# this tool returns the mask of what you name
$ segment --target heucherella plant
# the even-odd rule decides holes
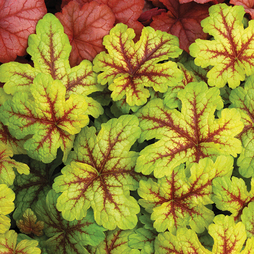
[[[201,23],[205,33],[210,34],[210,39],[197,39],[190,47],[190,55],[179,48],[179,40],[176,36],[146,26],[137,37],[133,29],[122,23],[117,23],[103,39],[104,51],[97,54],[93,61],[83,60],[76,66],[70,65],[70,42],[60,21],[52,14],[46,14],[37,24],[36,33],[29,36],[27,50],[34,64],[11,62],[0,65],[0,177],[0,253],[45,254],[79,253],[106,254],[166,254],[171,253],[194,254],[247,254],[254,253],[254,133],[253,129],[254,109],[254,74],[253,21],[243,22],[244,10],[242,6],[229,6],[225,4],[213,4],[209,10],[209,15]],[[80,4],[65,0],[66,11]],[[91,1],[90,5],[107,6]],[[168,9],[171,5],[161,0]],[[170,10],[162,16],[171,14]]]
[[[198,39],[190,47],[190,53],[195,59],[195,64],[204,68],[210,65],[214,66],[207,74],[208,80],[208,84],[212,86],[221,87],[225,86],[227,82],[230,88],[235,88],[240,85],[240,81],[245,81],[245,75],[250,75],[254,74],[254,60],[253,56],[254,50],[253,32],[254,24],[253,20],[249,21],[247,29],[244,29],[243,23],[244,9],[240,6],[230,7],[225,4],[218,4],[210,7],[209,11],[210,15],[209,17],[201,21],[204,32],[208,33],[214,38],[211,41]]]

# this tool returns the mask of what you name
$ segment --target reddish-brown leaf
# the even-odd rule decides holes
[[[35,28],[38,21],[40,19],[47,13],[47,9],[43,0],[21,0],[17,1],[13,0],[1,0],[0,3],[0,61],[3,63],[16,60],[17,55],[21,56],[26,54],[27,42],[29,35],[35,32]]]
[[[144,5],[144,0],[124,0],[118,1],[120,0],[95,0],[96,2],[106,4],[110,7],[115,15],[116,21],[116,23],[123,23],[127,25],[135,30],[136,38],[138,39],[141,33],[143,26],[138,20],[139,16],[141,15]]]
[[[178,0],[161,0],[162,3],[167,7],[168,11],[167,13],[162,13],[161,15],[153,17],[153,21],[150,26],[157,30],[165,31],[178,37],[179,39],[180,48],[184,50],[189,53],[189,46],[198,38],[206,39],[208,35],[204,33],[200,24],[201,20],[202,20],[208,16],[208,9],[210,5],[208,4],[201,5],[194,2],[180,5]]]
[[[78,3],[79,3],[80,7],[82,7],[85,3],[89,3],[93,1],[94,0],[62,0],[61,8],[62,8],[70,2],[75,1]]]
[[[149,25],[152,20],[153,17],[157,15],[159,15],[164,12],[166,12],[166,10],[164,9],[158,9],[158,7],[151,9],[146,11],[141,14],[138,20],[145,26]]]
[[[82,7],[75,1],[72,1],[62,9],[62,13],[56,13],[56,16],[60,21],[64,27],[64,32],[68,35],[72,49],[70,56],[70,65],[73,66],[78,65],[83,59],[87,59],[92,61],[95,56],[105,48],[102,44],[102,40],[105,35],[109,33],[110,29],[113,27],[115,19],[114,15],[110,8],[106,5],[98,3],[94,1],[89,3],[85,3]]]
[[[250,14],[252,20],[253,18],[254,20],[254,0],[230,0],[230,4],[237,5],[242,5],[244,8],[246,13]]]

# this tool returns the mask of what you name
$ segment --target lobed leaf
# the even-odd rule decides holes
[[[140,135],[140,129],[138,126],[138,119],[134,116],[126,115],[116,119],[111,119],[106,123],[101,125],[101,129],[97,136],[95,135],[96,131],[94,127],[90,128],[86,127],[81,130],[74,144],[74,151],[70,153],[67,161],[67,165],[62,169],[62,175],[56,178],[53,187],[56,192],[62,192],[57,202],[57,209],[62,212],[63,217],[71,222],[74,219],[81,219],[86,216],[86,212],[90,206],[93,208],[96,222],[106,228],[112,230],[117,226],[122,229],[129,229],[135,227],[137,222],[136,214],[139,212],[139,206],[134,198],[130,196],[129,190],[135,190],[137,186],[138,175],[134,173],[134,169],[138,152],[128,151]]]
[[[15,210],[12,216],[16,221],[22,218],[23,214],[28,208],[34,210],[37,201],[45,199],[48,192],[52,187],[53,178],[52,175],[56,169],[62,162],[62,157],[58,154],[57,158],[52,162],[50,164],[46,164],[33,159],[27,156],[23,155],[16,155],[14,160],[24,163],[28,165],[30,169],[30,175],[17,175],[14,182],[14,189],[16,197],[15,198]]]
[[[101,86],[96,83],[96,75],[93,71],[91,62],[87,60],[83,60],[79,65],[72,68],[70,67],[69,58],[71,50],[71,46],[62,26],[59,20],[53,14],[47,13],[38,23],[36,27],[36,34],[29,35],[27,52],[30,54],[34,63],[34,68],[28,64],[25,64],[14,62],[7,63],[0,66],[0,81],[5,83],[4,90],[7,94],[13,94],[18,91],[30,92],[30,88],[37,74],[41,73],[48,74],[55,80],[61,80],[66,88],[66,99],[68,99],[72,93],[85,95],[86,96],[96,91],[102,90]],[[93,104],[91,101],[92,106],[97,103],[94,100]],[[99,111],[103,111],[101,107]]]
[[[246,229],[247,237],[250,238],[254,236],[254,202],[250,202],[247,207],[244,208],[242,212],[241,219],[243,223],[244,224]]]
[[[26,93],[15,93],[12,100],[8,100],[1,106],[0,110],[1,114],[0,118],[3,123],[9,127],[12,135],[19,139],[24,138],[28,135],[33,135],[24,143],[24,147],[27,151],[29,156],[35,159],[43,161],[45,163],[51,162],[56,156],[57,150],[60,146],[66,157],[69,150],[71,149],[74,138],[74,134],[78,133],[88,122],[88,116],[84,115],[87,105],[82,95],[71,95],[69,99],[65,100],[66,89],[60,80],[53,80],[51,76],[46,74],[39,73],[30,87],[33,99]]]
[[[16,168],[19,174],[23,174],[28,175],[29,173],[29,166],[23,163],[18,162],[13,159],[9,158],[13,156],[13,153],[9,146],[3,145],[5,144],[0,144],[0,183],[3,183],[9,185],[7,186],[11,186],[13,183],[15,178],[15,174],[13,168]]]
[[[254,176],[254,163],[253,159],[254,153],[254,130],[253,126],[254,102],[253,104],[254,96],[254,87],[253,83],[254,81],[254,77],[250,76],[246,81],[244,87],[239,87],[231,91],[229,99],[232,103],[229,107],[240,109],[239,111],[241,115],[241,119],[244,124],[244,130],[240,133],[239,137],[241,138],[243,149],[237,161],[237,165],[239,166],[239,173],[243,176],[247,178],[253,176]]]
[[[16,222],[17,227],[19,228],[21,232],[28,235],[32,233],[38,236],[44,235],[43,234],[44,222],[42,221],[35,222],[37,221],[37,218],[33,211],[29,208],[24,212],[22,219]]]
[[[160,3],[163,3],[163,11],[166,6],[167,12],[163,13],[154,17],[152,23],[150,24],[154,29],[164,31],[169,33],[178,37],[179,39],[180,48],[184,50],[189,53],[189,46],[198,38],[207,39],[207,33],[203,32],[200,23],[202,20],[208,16],[208,8],[211,6],[207,4],[198,4],[193,2],[188,4],[182,4],[181,0],[180,1],[176,0],[160,0]]]
[[[123,230],[116,228],[115,230],[106,232],[106,236],[103,242],[101,242],[98,246],[91,248],[91,254],[107,253],[118,254],[116,253],[129,254],[138,254],[141,252],[138,250],[132,249],[128,244],[129,240],[129,236],[133,233],[133,230]]]
[[[254,180],[252,177],[251,184],[251,189],[253,189],[249,192],[248,193],[246,185],[243,179],[235,177],[234,178],[233,176],[231,181],[228,177],[221,177],[213,180],[213,190],[214,194],[213,198],[212,198],[216,205],[219,210],[226,211],[224,210],[230,211],[235,219],[239,219],[243,209],[251,202],[254,200],[254,196],[253,192],[254,188]]]
[[[13,230],[9,230],[11,231],[8,231],[4,234],[0,234],[0,252],[3,254],[13,253],[18,254],[40,254],[41,252],[41,250],[37,247],[38,243],[36,240],[23,240],[17,243],[17,236],[18,234]]]
[[[196,42],[191,45],[189,49],[192,56],[195,57],[195,64],[204,68],[210,65],[214,67],[207,73],[208,80],[208,84],[212,86],[223,87],[227,82],[230,88],[235,88],[240,85],[240,81],[245,80],[245,75],[252,75],[254,72],[254,62],[253,53],[254,41],[253,39],[254,35],[253,31],[254,21],[250,21],[247,28],[244,30],[242,21],[245,13],[243,6],[229,6],[225,4],[217,4],[209,7],[209,12],[210,16],[203,20],[201,22],[204,32],[208,33],[213,36],[214,40],[205,40],[197,39]]]
[[[103,42],[109,53],[102,52],[95,57],[94,62],[94,71],[101,72],[98,76],[98,80],[102,85],[109,84],[109,88],[112,92],[111,96],[114,102],[126,97],[126,102],[131,106],[137,105],[138,106],[145,104],[150,95],[147,87],[152,87],[155,91],[166,92],[168,86],[172,86],[182,79],[182,73],[177,67],[176,63],[169,61],[162,63],[158,63],[164,60],[169,60],[169,58],[177,58],[182,52],[178,47],[178,42],[177,38],[169,34],[157,31],[150,27],[144,27],[140,39],[137,43],[132,42],[135,36],[134,31],[123,24],[117,24],[110,32],[110,34],[104,37]]]
[[[1,49],[0,54],[0,62],[4,63],[15,60],[17,56],[22,56],[26,54],[27,43],[27,39],[29,35],[35,31],[35,27],[39,19],[41,19],[47,12],[45,4],[43,0],[21,0],[17,1],[13,0],[4,1],[2,0],[0,4],[0,17],[1,21],[0,46]]]
[[[178,97],[182,103],[181,113],[175,109],[168,109],[163,103],[161,99],[155,99],[151,101],[140,110],[136,114],[140,120],[140,125],[142,132],[140,141],[154,138],[160,140],[153,144],[149,145],[140,152],[137,162],[135,170],[144,174],[149,174],[154,171],[154,176],[159,178],[165,175],[171,175],[173,168],[185,162],[198,162],[201,158],[208,157],[215,158],[219,155],[233,155],[234,157],[241,152],[241,142],[234,137],[242,131],[243,124],[240,120],[240,113],[235,109],[222,109],[220,119],[215,119],[214,114],[216,109],[220,110],[223,106],[222,100],[219,94],[219,88],[208,88],[204,82],[192,82],[182,90],[178,92]]]
[[[245,251],[241,252],[241,251],[246,239],[246,233],[244,225],[241,221],[236,224],[235,225],[234,218],[230,216],[218,215],[214,218],[214,224],[210,225],[208,230],[209,234],[213,237],[214,241],[213,250],[212,248],[212,253],[227,253],[231,254],[236,253],[251,253],[249,252],[244,252],[247,250],[245,246]]]
[[[232,173],[233,161],[231,157],[219,156],[214,164],[211,159],[207,158],[201,159],[198,164],[194,164],[189,168],[190,174],[188,178],[187,175],[186,170],[183,165],[175,168],[170,176],[163,177],[158,179],[157,183],[151,180],[145,181],[141,180],[139,184],[138,194],[142,198],[139,202],[148,212],[152,213],[151,219],[155,221],[153,227],[159,232],[163,232],[167,229],[174,234],[175,234],[178,229],[189,225],[195,232],[202,233],[207,226],[211,223],[214,215],[212,211],[205,206],[212,203],[212,180],[217,177],[224,175],[229,175]],[[221,167],[223,163],[225,167]]]
[[[7,230],[8,231],[11,225],[11,221],[9,217],[5,216],[11,213],[14,209],[15,207],[13,202],[15,198],[15,195],[13,191],[5,184],[0,184],[0,234],[4,234]],[[1,251],[1,246],[0,248]]]
[[[194,231],[189,229],[184,228],[180,228],[182,229],[177,230],[176,235],[173,234],[169,232],[160,233],[156,239],[155,242],[155,254],[181,253],[188,254],[210,254],[210,252],[203,247]]]
[[[78,65],[82,60],[87,59],[92,61],[96,55],[100,52],[104,50],[102,42],[104,36],[108,34],[110,30],[113,26],[115,21],[115,16],[111,9],[105,4],[100,4],[95,1],[87,2],[82,5],[82,7],[75,1],[71,1],[68,5],[64,6],[61,13],[60,12],[56,13],[56,17],[60,20],[64,28],[65,32],[68,36],[72,49],[70,56],[70,65],[73,66]]]
[[[65,220],[57,209],[56,206],[57,198],[60,196],[54,190],[50,190],[47,195],[46,200],[40,199],[36,205],[35,212],[39,220],[44,221],[44,231],[48,239],[45,243],[47,250],[51,253],[61,254],[62,253],[88,253],[84,246],[89,245],[95,246],[99,244],[105,237],[103,232],[105,229],[97,225],[94,220],[92,210],[89,210],[86,217],[78,221],[74,220],[71,222]]]

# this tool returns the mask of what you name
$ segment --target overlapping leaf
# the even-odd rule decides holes
[[[112,253],[131,254],[139,254],[140,252],[141,251],[130,248],[128,244],[129,240],[129,236],[133,233],[133,230],[123,230],[116,228],[115,230],[106,232],[106,236],[103,242],[102,242],[97,246],[90,249],[90,253],[92,254],[103,253]]]
[[[253,3],[252,1],[240,0],[230,0],[230,2],[228,3],[235,5],[242,5],[244,8],[245,12],[249,14],[252,20],[254,18],[254,14]]]
[[[167,32],[178,37],[179,39],[180,48],[184,50],[189,53],[189,46],[198,38],[207,39],[207,34],[203,32],[200,24],[201,20],[202,20],[208,16],[208,9],[210,5],[206,4],[200,4],[194,3],[182,4],[177,0],[159,0],[164,4],[168,11],[165,14],[164,12],[160,15],[153,17],[153,20],[150,26],[157,30],[159,30]]]
[[[59,194],[56,194],[54,190],[49,190],[46,200],[40,199],[36,205],[35,212],[39,220],[44,221],[44,232],[49,239],[46,242],[47,249],[49,253],[61,254],[64,253],[78,253],[83,254],[88,253],[84,246],[88,245],[95,246],[99,244],[105,237],[104,233],[105,229],[95,223],[92,210],[90,209],[87,213],[86,217],[78,221],[74,220],[71,222],[65,221],[56,207],[57,198],[59,197]]]
[[[29,173],[29,166],[23,163],[18,162],[13,159],[9,158],[13,156],[13,153],[11,149],[7,146],[3,144],[0,144],[0,183],[3,183],[9,185],[7,186],[11,186],[12,185],[15,178],[15,174],[13,168],[16,168],[19,174],[24,174],[28,175]]]
[[[0,184],[0,234],[2,234],[6,232],[10,227],[11,221],[6,215],[10,214],[14,209],[14,204],[13,202],[15,198],[15,195],[13,191],[5,184]],[[0,249],[1,251],[1,246]]]
[[[254,159],[253,161],[254,153],[254,130],[253,126],[254,122],[254,77],[250,76],[246,81],[244,87],[238,87],[232,91],[229,98],[232,103],[231,107],[240,109],[241,118],[244,123],[244,128],[240,135],[242,142],[243,150],[239,157],[237,161],[237,165],[239,166],[239,171],[241,175],[248,178],[249,177],[254,176]]]
[[[186,254],[210,254],[210,252],[203,247],[194,231],[189,229],[183,228],[178,229],[175,235],[169,232],[161,233],[158,236],[155,241],[155,254],[181,253]]]
[[[68,37],[64,32],[63,27],[58,19],[53,14],[47,13],[38,23],[36,27],[36,34],[29,35],[27,52],[31,55],[34,63],[34,68],[28,64],[25,64],[14,62],[7,63],[0,66],[0,81],[5,83],[4,90],[7,94],[13,94],[18,91],[24,91],[29,92],[30,87],[32,84],[34,79],[38,73],[50,74],[53,79],[61,80],[66,88],[66,99],[69,98],[72,93],[79,94],[86,96],[96,91],[102,90],[96,81],[96,75],[92,70],[92,64],[87,60],[82,61],[78,66],[71,68],[69,62],[69,58],[71,50],[71,46],[69,42]],[[93,99],[89,106],[97,108],[101,106]]]
[[[174,108],[180,108],[181,104],[181,103],[177,96],[178,92],[179,91],[185,88],[185,86],[189,83],[193,82],[198,81],[195,76],[193,72],[189,71],[183,64],[179,63],[177,63],[179,68],[183,72],[184,76],[182,81],[177,84],[176,86],[170,87],[168,89],[166,93],[165,92],[163,96],[164,98],[164,104],[168,107],[173,109]]]
[[[9,1],[2,0],[0,4],[0,17],[1,21],[0,44],[1,51],[0,52],[0,62],[4,63],[15,60],[17,56],[21,56],[26,54],[27,42],[27,37],[35,31],[35,27],[39,19],[41,19],[47,12],[45,4],[43,0],[21,0],[17,1],[13,0],[7,0]]]
[[[220,178],[214,179],[213,184],[213,189],[214,195],[212,199],[215,203],[217,208],[224,211],[230,211],[235,220],[239,219],[241,215],[244,208],[248,206],[249,203],[254,201],[254,180],[252,177],[251,184],[251,191],[248,192],[244,180],[240,178],[232,177],[232,180],[226,177],[222,177]]]
[[[60,152],[57,157],[54,161],[49,164],[46,164],[30,158],[26,155],[17,155],[13,158],[17,161],[24,163],[29,166],[30,170],[30,175],[16,175],[14,183],[14,191],[16,196],[15,199],[15,210],[13,214],[13,219],[17,220],[21,219],[25,211],[29,208],[34,211],[35,205],[38,200],[45,199],[48,192],[52,187],[53,178],[52,175],[56,169],[62,162],[62,158]]]
[[[244,225],[241,221],[235,224],[233,217],[229,216],[219,215],[214,218],[214,224],[210,225],[208,230],[209,234],[213,237],[214,241],[213,250],[212,248],[212,253],[221,254],[227,253],[228,254],[232,254],[236,253],[243,254],[249,254],[253,253],[254,243],[254,238],[248,239],[246,243],[245,243],[246,239],[246,233]],[[244,250],[242,250],[244,243],[246,244]]]
[[[195,253],[200,254],[242,254],[249,254],[253,253],[254,241],[253,237],[246,241],[246,235],[245,228],[242,222],[235,223],[233,217],[221,215],[219,215],[214,218],[214,223],[211,224],[208,229],[209,234],[213,237],[214,243],[212,251],[205,249],[200,242],[196,234],[192,230],[184,228],[179,229],[175,236],[169,232],[161,233],[155,241],[155,254],[178,253],[191,254]]]
[[[27,93],[18,92],[14,94],[13,99],[5,102],[0,109],[1,114],[0,119],[4,124],[8,126],[13,136],[19,139],[25,138],[28,134],[32,136],[24,143],[24,147],[27,151],[28,155],[33,158],[48,163],[52,161],[56,156],[57,150],[60,146],[66,157],[72,146],[74,138],[74,134],[78,133],[88,122],[88,116],[84,115],[87,105],[82,95],[71,95],[68,100],[65,100],[66,89],[60,80],[53,80],[49,74],[40,73],[36,77],[30,87],[32,98]]]
[[[151,101],[140,110],[137,114],[140,120],[140,126],[142,130],[141,141],[154,138],[159,139],[156,143],[149,145],[144,149],[140,153],[135,170],[144,174],[149,174],[154,171],[155,177],[159,178],[165,175],[171,175],[173,168],[185,162],[198,162],[200,158],[209,157],[215,157],[219,155],[233,155],[234,157],[241,152],[241,142],[234,137],[241,132],[243,128],[243,124],[240,119],[240,113],[235,109],[222,109],[219,119],[215,119],[214,114],[215,110],[223,108],[223,103],[219,94],[220,92],[218,88],[214,88],[208,89],[207,85],[203,82],[192,82],[185,87],[185,89],[178,92],[178,97],[182,103],[181,113],[175,109],[168,109],[159,98]]]
[[[147,87],[152,87],[155,91],[162,92],[166,92],[168,86],[176,85],[182,78],[182,73],[177,67],[176,63],[169,61],[162,63],[158,63],[164,60],[169,60],[169,58],[177,58],[182,52],[178,46],[178,41],[177,37],[171,35],[160,31],[156,31],[150,27],[143,28],[140,40],[136,43],[132,42],[135,36],[134,31],[123,24],[117,24],[110,32],[110,34],[104,37],[103,43],[109,53],[103,52],[97,55],[94,61],[94,70],[97,72],[103,72],[98,75],[98,80],[102,85],[109,84],[109,88],[112,92],[111,96],[115,102],[126,97],[126,102],[131,106],[145,104],[150,95]]]
[[[135,174],[134,169],[138,153],[129,150],[136,140],[140,135],[139,123],[137,117],[125,115],[117,119],[112,119],[106,123],[101,125],[101,129],[97,136],[95,127],[90,128],[86,127],[82,129],[74,143],[74,151],[70,153],[66,165],[62,170],[62,175],[57,177],[53,186],[54,190],[58,192],[63,192],[57,202],[57,209],[62,212],[64,218],[68,220],[81,219],[86,216],[87,209],[91,206],[94,211],[95,221],[106,228],[112,230],[117,226],[122,229],[130,229],[136,226],[137,222],[137,217],[136,215],[139,211],[139,206],[136,200],[130,196],[129,190],[135,190],[137,187],[137,180],[139,180],[139,175]]]
[[[41,252],[41,250],[37,247],[38,243],[36,240],[23,240],[17,243],[17,238],[18,234],[13,230],[9,230],[11,231],[8,231],[4,234],[0,234],[0,253],[6,254],[10,253],[21,254],[40,254]]]
[[[70,56],[70,62],[71,66],[78,65],[83,59],[87,59],[92,61],[96,55],[100,52],[104,50],[102,42],[103,37],[108,34],[110,30],[113,26],[115,21],[115,16],[111,9],[105,4],[100,4],[95,1],[84,3],[81,8],[77,1],[72,1],[62,9],[62,13],[56,13],[56,17],[60,20],[65,30],[65,32],[68,36],[72,49]]]
[[[254,21],[250,21],[247,28],[244,29],[242,21],[245,13],[243,6],[229,6],[225,4],[217,4],[210,7],[209,12],[210,16],[202,21],[201,22],[204,32],[208,33],[214,37],[213,41],[197,39],[190,47],[190,54],[195,57],[195,64],[204,68],[210,65],[214,67],[207,73],[208,80],[208,84],[212,86],[223,87],[227,82],[230,88],[235,88],[240,85],[240,81],[245,80],[245,75],[250,75],[254,73],[254,59],[253,55],[254,49],[254,34],[253,29],[254,25]]]
[[[160,178],[157,183],[151,180],[145,181],[141,180],[139,184],[138,195],[143,198],[139,202],[147,211],[152,213],[151,219],[155,221],[153,227],[159,232],[163,232],[167,229],[175,235],[176,230],[182,227],[189,226],[195,231],[199,233],[203,232],[205,228],[213,221],[213,212],[204,206],[213,203],[211,199],[212,195],[212,180],[217,177],[225,175],[230,176],[233,168],[233,161],[232,157],[219,156],[214,164],[211,159],[207,158],[200,160],[198,164],[194,164],[190,169],[190,178],[186,177],[186,170],[183,165],[175,168],[170,176]]]
[[[23,140],[19,140],[12,136],[9,131],[7,127],[0,122],[0,147],[8,146],[13,153],[14,154],[26,154],[26,150],[23,147],[23,145],[25,141],[25,139]]]

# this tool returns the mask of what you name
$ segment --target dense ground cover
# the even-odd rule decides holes
[[[229,3],[158,0],[149,1],[137,0],[120,1],[112,0],[71,0],[61,1],[23,0],[19,1],[3,0],[0,4],[0,42],[1,46],[0,59],[0,124],[1,128],[0,159],[0,253],[188,253],[254,253],[254,196],[253,187],[254,165],[253,132],[254,106],[254,26],[251,3],[233,1]]]

